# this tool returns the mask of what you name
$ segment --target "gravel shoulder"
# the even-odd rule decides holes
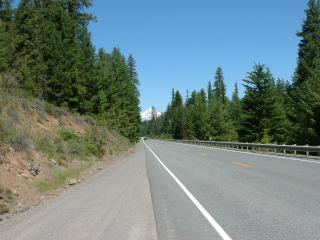
[[[2,240],[29,239],[37,240],[44,239],[49,240],[58,239],[62,240],[67,239],[91,239],[144,240],[142,239],[150,240],[157,239],[156,228],[149,184],[146,171],[145,162],[145,155],[142,143],[136,146],[135,151],[127,156],[123,159],[116,162],[80,184],[73,187],[58,197],[40,206],[33,208],[22,214],[14,217],[0,224],[0,235]]]

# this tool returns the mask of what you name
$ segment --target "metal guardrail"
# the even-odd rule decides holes
[[[203,146],[216,147],[224,148],[241,150],[248,151],[266,153],[270,153],[288,155],[304,156],[308,158],[311,156],[320,156],[320,146],[309,146],[287,145],[265,144],[248,143],[226,142],[210,141],[190,140],[167,140],[170,141],[178,142],[197,145]]]

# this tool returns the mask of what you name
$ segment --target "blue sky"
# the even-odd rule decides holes
[[[251,0],[174,0],[93,0],[94,6],[89,10],[96,16],[98,21],[91,24],[92,38],[96,48],[104,47],[107,51],[111,51],[115,46],[120,47],[125,55],[132,53],[136,59],[140,82],[141,102],[141,109],[144,110],[154,105],[159,111],[164,111],[170,99],[171,88],[179,89],[184,96],[188,90],[206,88],[209,80],[213,80],[215,71],[218,66],[222,67],[224,71],[228,96],[231,96],[236,81],[243,93],[242,81],[255,63],[264,63],[270,68],[276,77],[291,80],[296,65],[298,38],[294,35],[300,29],[305,15],[304,11],[308,0],[267,0],[261,1]]]

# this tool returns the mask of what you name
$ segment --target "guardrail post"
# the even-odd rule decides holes
[[[307,149],[306,153],[306,157],[309,158],[309,151]],[[305,146],[310,146],[308,144]]]
[[[297,155],[297,151],[295,149],[294,151],[294,155]],[[296,146],[296,144],[293,145]]]
[[[286,149],[283,150],[284,155],[286,155]],[[285,145],[285,144],[284,143],[284,145]]]

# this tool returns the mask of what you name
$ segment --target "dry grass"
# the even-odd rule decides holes
[[[9,206],[15,203],[15,197],[10,189],[0,186],[0,214],[8,213],[10,210]]]
[[[91,162],[84,162],[78,167],[72,168],[64,170],[56,167],[52,168],[52,175],[51,179],[42,181],[37,184],[39,191],[44,192],[52,191],[66,184],[69,179],[78,179],[81,173],[87,169],[91,166]]]

